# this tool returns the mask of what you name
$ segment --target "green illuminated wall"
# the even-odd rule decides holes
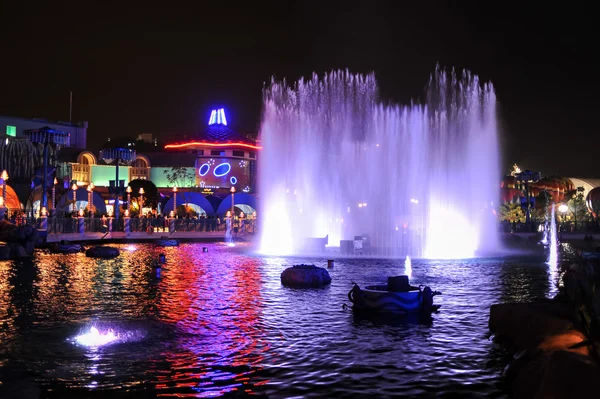
[[[150,172],[150,180],[158,187],[164,188],[165,187],[171,187],[172,183],[169,182],[166,177],[165,171],[171,172],[172,167],[151,167]],[[191,176],[195,176],[196,171],[194,167],[189,167],[185,169]]]
[[[109,186],[109,180],[115,180],[115,165],[108,166],[104,165],[92,165],[91,169],[92,179],[92,183],[96,186],[105,187]],[[164,171],[171,172],[172,167],[150,167],[150,180],[159,188],[171,187],[172,185],[167,179]],[[125,180],[125,186],[129,185],[129,167],[119,167],[119,180]],[[185,169],[191,176],[195,176],[196,171],[194,167],[190,167]]]
[[[110,166],[102,165],[92,165],[91,169],[92,183],[96,186],[100,186],[105,187],[109,186],[109,180],[115,180],[116,167],[114,165]],[[119,167],[119,180],[124,180],[126,187],[129,183],[129,167]]]

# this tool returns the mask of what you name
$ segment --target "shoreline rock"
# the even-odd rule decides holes
[[[591,355],[590,346],[585,335],[577,324],[574,307],[560,297],[552,300],[546,300],[530,303],[510,303],[493,305],[490,310],[489,328],[494,335],[494,341],[500,343],[517,354],[512,362],[507,365],[504,375],[510,387],[514,398],[568,398],[582,396],[586,392],[600,392],[600,369]]]

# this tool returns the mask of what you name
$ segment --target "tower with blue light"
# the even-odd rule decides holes
[[[209,120],[208,125],[212,125],[219,124],[227,126],[227,122],[224,110],[223,108],[219,108],[221,109],[216,109],[212,110]]]

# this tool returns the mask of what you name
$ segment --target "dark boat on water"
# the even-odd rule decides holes
[[[348,294],[348,298],[353,304],[353,310],[364,311],[392,312],[404,314],[415,313],[419,312],[426,314],[437,311],[441,305],[433,305],[433,297],[437,295],[441,295],[441,292],[433,291],[427,286],[414,287],[409,284],[408,276],[388,277],[388,283],[380,285],[371,285],[361,289],[356,283]]]

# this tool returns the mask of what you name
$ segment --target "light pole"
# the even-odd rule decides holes
[[[91,219],[92,215],[92,211],[93,197],[93,191],[94,187],[93,183],[90,183],[87,188],[88,194],[88,215]]]
[[[76,204],[76,192],[78,188],[77,184],[73,183],[73,184],[71,187],[73,194],[73,212],[75,212],[77,211]]]
[[[9,177],[8,178],[8,174],[6,170],[3,170],[1,175],[0,176],[1,180],[2,178],[2,197],[5,205],[7,203],[6,200],[7,195],[6,192],[7,181]]]
[[[143,207],[144,197],[145,192],[143,188],[140,188],[139,192],[140,196],[139,207],[139,213],[140,217],[142,215],[142,211]]]
[[[230,189],[231,194],[232,198],[231,211],[231,216],[233,220],[235,214],[234,211],[234,196],[236,191],[235,186],[232,186]]]
[[[174,202],[173,203],[173,207],[174,215],[176,215],[177,203],[177,190],[178,192],[177,186],[174,186],[172,192],[173,190],[173,198]]]
[[[569,209],[567,205],[565,204],[561,204],[558,208],[559,212],[562,214],[561,221],[561,226],[562,226],[561,230],[565,230],[564,229],[565,216]]]
[[[121,189],[119,181],[119,164],[127,165],[136,159],[136,150],[125,148],[105,148],[100,151],[100,157],[108,164],[115,162],[116,169],[115,178],[115,186],[114,193],[115,197],[114,204],[114,210],[115,220],[118,224],[119,214],[119,196],[121,193]]]
[[[132,190],[131,186],[128,186],[126,190],[127,194],[127,210],[130,210],[131,194]]]
[[[52,211],[56,216],[56,186],[58,183],[58,182],[55,176],[53,183],[52,192]]]

